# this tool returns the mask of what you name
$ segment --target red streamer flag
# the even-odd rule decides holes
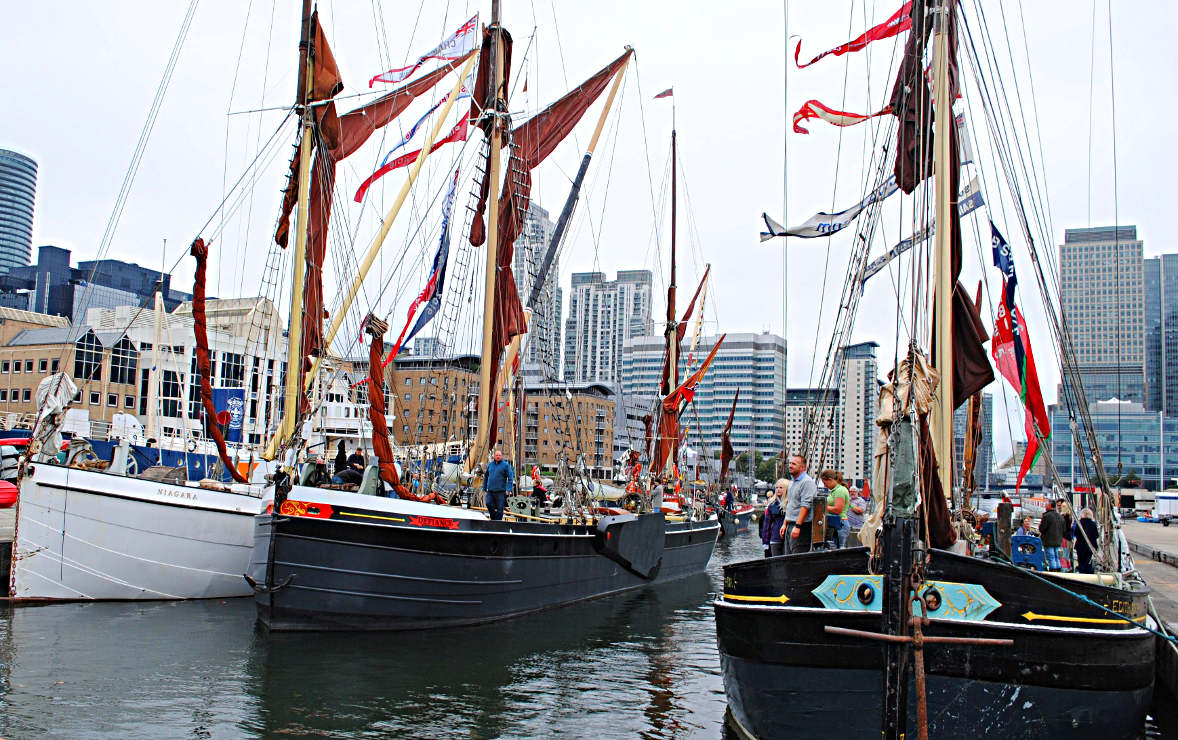
[[[872,114],[861,114],[836,110],[829,107],[816,100],[809,100],[793,115],[793,128],[796,133],[809,134],[808,130],[799,124],[815,117],[837,126],[844,127],[855,125],[874,117],[886,115],[892,112],[890,106]]]
[[[800,63],[799,58],[801,41],[799,40],[795,50],[795,64],[800,68],[805,68],[830,55],[838,56],[861,50],[873,41],[889,38],[897,35],[911,28],[911,2],[906,2],[899,10],[882,23],[868,30],[858,37],[846,43],[824,52],[815,57],[805,64]]]
[[[360,185],[354,197],[356,203],[362,202],[368,190],[375,181],[396,169],[411,165],[417,158],[422,151],[419,149],[396,158],[379,168]],[[434,144],[430,151],[432,153],[445,144],[460,141],[466,141],[469,128],[469,120],[464,116],[453,128],[447,136]]]

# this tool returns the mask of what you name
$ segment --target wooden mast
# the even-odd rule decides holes
[[[307,104],[313,81],[312,55],[310,51],[312,0],[303,0],[300,42],[300,65],[296,103],[301,109],[300,124],[299,179],[295,252],[293,256],[293,275],[288,330],[288,353],[283,420],[278,439],[289,440],[293,434],[298,414],[302,352],[301,346],[305,263],[309,216],[310,174],[314,119],[312,110]]]
[[[951,174],[950,125],[953,117],[948,80],[948,46],[946,30],[950,8],[947,3],[938,8],[934,41],[934,138],[933,161],[936,184],[936,276],[934,322],[937,334],[935,364],[940,376],[935,396],[934,443],[942,492],[949,497],[952,492],[952,470],[953,448],[952,436],[953,402],[952,308],[953,278],[951,271],[951,220],[954,216],[953,203],[956,194],[950,192]]]
[[[500,21],[500,0],[492,0],[492,14],[490,27],[492,59],[490,63],[493,88],[488,105],[491,124],[488,170],[486,175],[489,179],[486,251],[485,293],[481,355],[478,415],[475,443],[471,448],[466,464],[468,471],[481,461],[486,451],[492,407],[497,401],[494,391],[490,358],[492,354],[495,290],[497,273],[498,208],[500,167],[499,163],[502,140],[501,120],[499,108],[501,90],[503,83],[503,50]]]
[[[675,316],[676,282],[677,222],[677,132],[673,128],[671,143],[672,172],[671,207],[671,237],[670,278],[668,292],[668,308],[667,319],[669,371],[668,376],[668,386],[664,390],[664,396],[678,386],[678,328]]]

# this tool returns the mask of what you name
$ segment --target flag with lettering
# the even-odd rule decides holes
[[[376,82],[395,83],[401,82],[409,77],[429,60],[452,60],[459,59],[475,48],[478,25],[478,13],[465,23],[453,34],[445,39],[434,48],[417,59],[412,65],[388,70],[371,78],[369,83],[370,89]]]

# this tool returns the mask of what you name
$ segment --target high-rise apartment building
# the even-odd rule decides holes
[[[783,448],[783,419],[786,403],[786,346],[784,338],[767,333],[729,333],[717,353],[712,365],[695,392],[694,399],[681,420],[681,427],[687,427],[687,445],[695,449],[702,444],[704,455],[720,450],[722,432],[726,423],[736,391],[740,389],[730,441],[738,454],[747,450],[755,450],[763,454],[775,454]],[[661,376],[665,344],[662,336],[640,336],[628,339],[624,346],[620,403],[646,400],[647,405],[657,391]],[[694,355],[684,351],[679,360],[681,378],[690,372],[688,362],[692,360],[696,368],[712,349],[718,336],[701,337]]]
[[[993,394],[983,392],[980,412],[981,438],[976,454],[974,470],[974,486],[979,490],[987,487],[988,478],[993,466],[992,428],[993,424]],[[964,464],[964,452],[968,421],[968,403],[955,410],[953,420],[953,457],[954,465],[953,472],[955,480],[960,480]]]
[[[806,448],[811,471],[829,468],[843,468],[842,447],[843,433],[840,397],[838,388],[792,388],[787,390],[785,416],[785,448],[790,455]]]
[[[546,277],[539,298],[533,309],[528,335],[523,351],[523,362],[539,369],[541,377],[552,380],[558,379],[560,359],[561,316],[563,295],[558,283],[559,264],[555,260]],[[555,227],[546,210],[533,201],[529,206],[521,233],[515,241],[513,270],[521,300],[526,306]]]
[[[22,154],[5,149],[0,149],[0,274],[6,273],[9,269],[28,265],[30,261],[37,175],[37,165],[34,160]]]
[[[1060,247],[1061,303],[1074,345],[1078,369],[1088,403],[1114,398],[1142,403],[1146,401],[1145,304],[1143,247],[1135,226],[1066,229],[1064,242]]]
[[[874,447],[877,435],[876,419],[879,391],[877,351],[879,345],[874,342],[862,342],[842,348],[841,354],[842,364],[839,380],[841,415],[843,421],[842,458],[842,473],[845,479],[858,481],[871,477],[874,465]]]
[[[1171,253],[1144,260],[1145,332],[1145,366],[1147,391],[1146,408],[1170,416],[1178,416],[1178,254]]]
[[[652,290],[652,273],[647,270],[618,271],[616,280],[608,282],[602,272],[572,274],[568,316],[565,322],[563,378],[566,382],[579,383],[596,382],[618,384],[621,380],[623,348],[628,339],[644,336],[651,320]]]

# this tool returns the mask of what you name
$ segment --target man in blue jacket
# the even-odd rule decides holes
[[[489,515],[492,520],[502,520],[506,502],[506,495],[513,491],[514,472],[511,464],[503,459],[502,451],[497,449],[493,454],[493,461],[488,465],[484,478],[484,489],[486,496],[486,504]]]

